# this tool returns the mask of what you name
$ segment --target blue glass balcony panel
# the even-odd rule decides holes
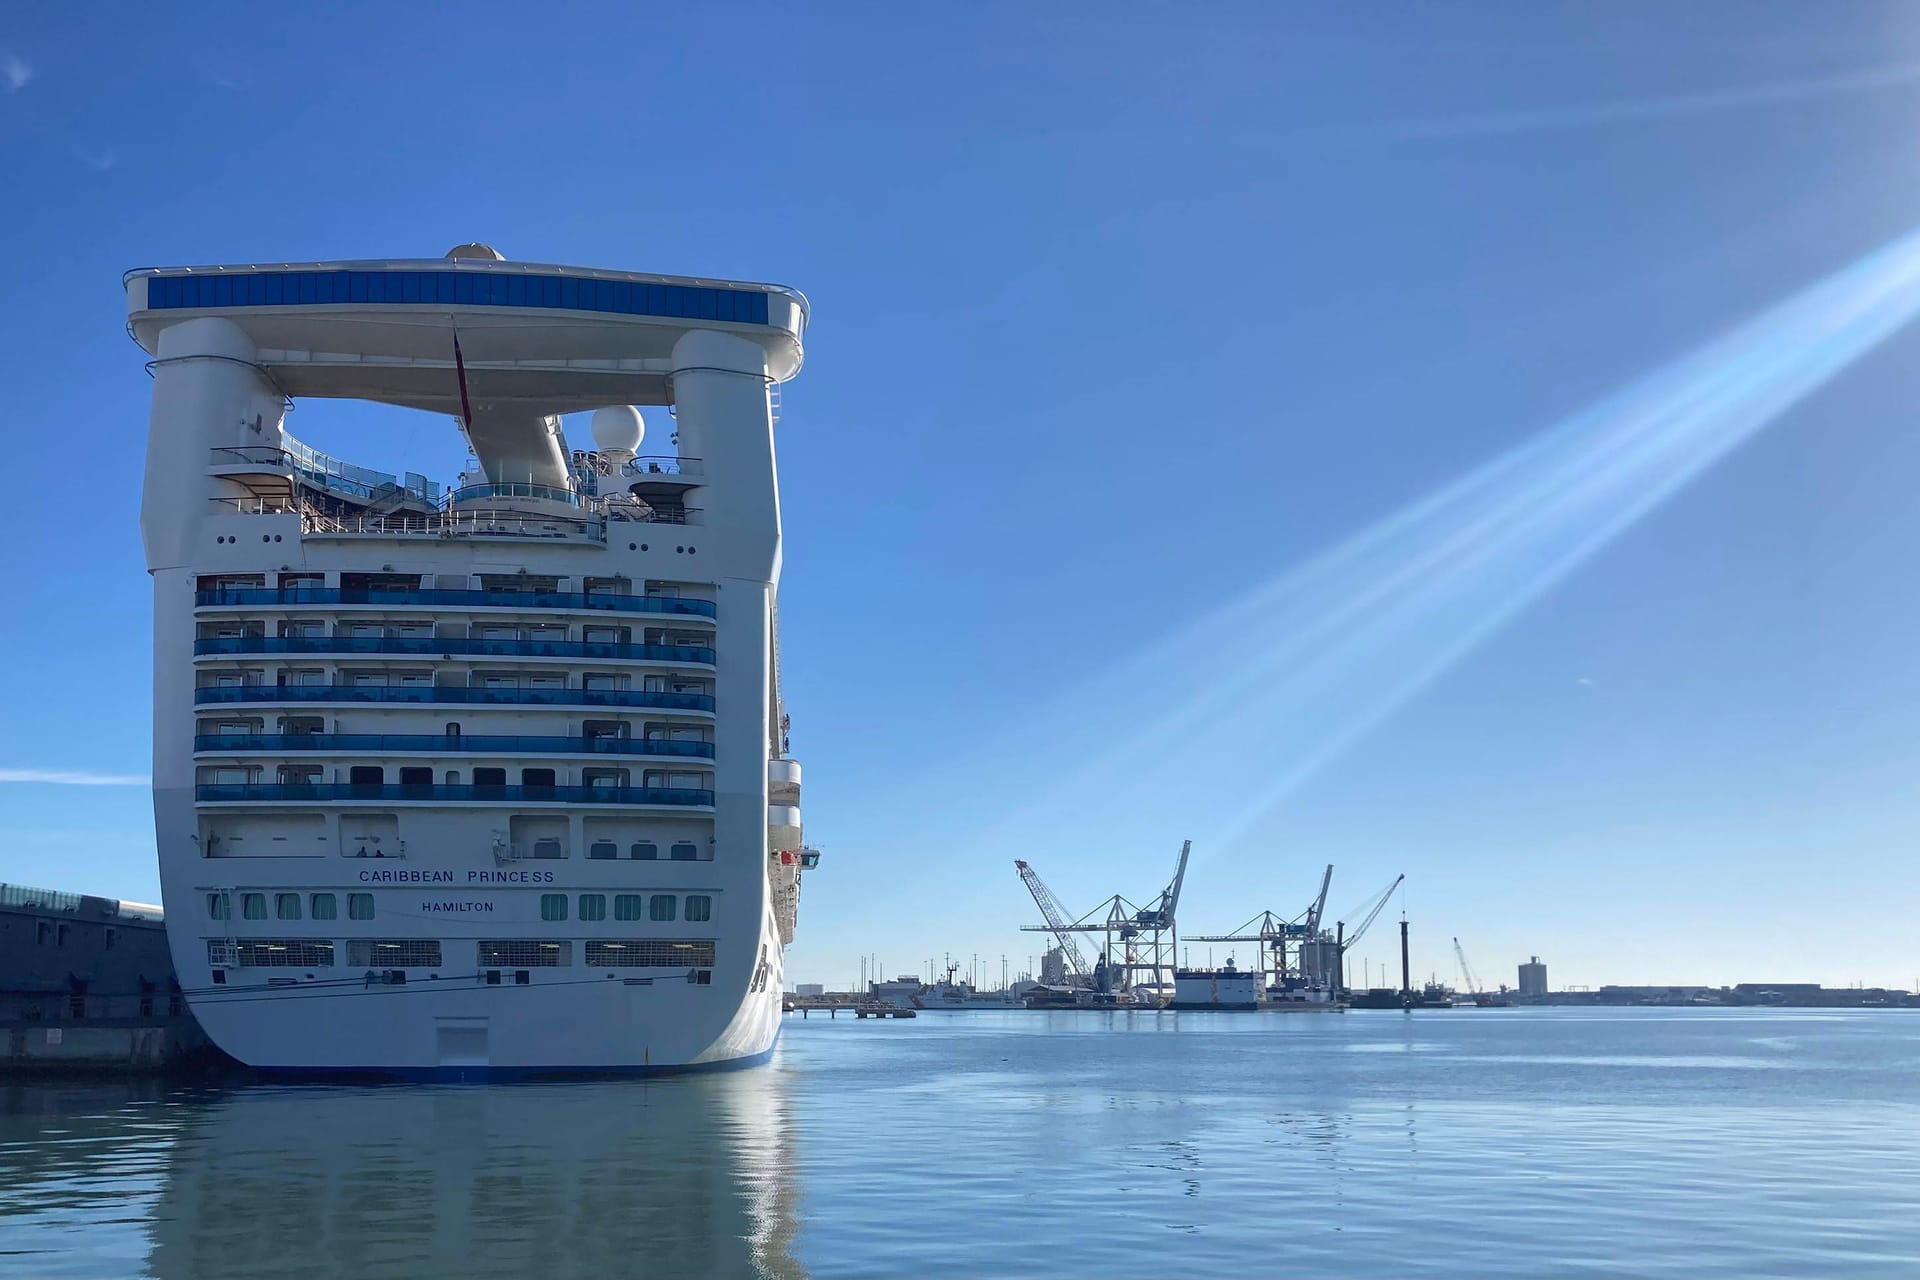
[[[195,704],[317,702],[340,703],[363,702],[441,704],[607,706],[710,711],[714,709],[713,695],[639,690],[556,689],[501,689],[415,686],[259,685],[195,689]]]
[[[457,607],[492,607],[534,609],[569,609],[716,617],[716,605],[711,601],[673,597],[530,591],[492,591],[461,589],[397,590],[358,588],[295,587],[283,588],[216,588],[195,593],[195,607],[247,605],[441,605]]]
[[[562,786],[340,783],[251,783],[247,784],[200,784],[195,788],[198,802],[268,801],[412,801],[547,802],[595,805],[713,806],[713,791],[706,789],[596,786]]]
[[[195,655],[250,654],[373,654],[532,656],[715,664],[715,650],[705,646],[626,644],[603,642],[490,639],[463,637],[353,637],[335,636],[291,637],[243,636],[196,639]]]
[[[488,735],[369,735],[317,734],[205,734],[194,737],[195,752],[394,752],[518,754],[535,753],[714,758],[714,743],[706,741],[596,737]]]

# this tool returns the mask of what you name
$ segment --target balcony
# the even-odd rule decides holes
[[[415,686],[255,685],[196,688],[193,702],[198,705],[234,703],[290,703],[297,702],[597,706],[650,708],[712,712],[715,704],[711,694],[637,690],[561,689],[503,689]]]
[[[297,587],[284,588],[244,587],[197,591],[195,607],[296,605],[447,606],[458,608],[493,608],[600,611],[716,617],[714,601],[675,597],[589,593],[455,589],[396,589]]]
[[[563,803],[575,805],[713,806],[714,792],[708,789],[634,787],[343,783],[197,784],[196,801],[204,803],[374,801],[534,803]]]
[[[366,735],[316,734],[211,734],[195,736],[194,751],[223,753],[346,752],[477,753],[505,756],[524,754],[563,754],[714,758],[714,743],[688,740],[491,735]]]
[[[438,637],[344,637],[340,636],[286,637],[242,636],[198,639],[194,647],[195,656],[253,654],[367,654],[529,656],[715,664],[715,650],[705,646],[659,645],[589,642]]]
[[[443,486],[414,473],[401,477],[346,463],[316,450],[288,436],[285,448],[267,445],[214,447],[211,451],[210,470],[225,474],[276,474],[295,478],[312,488],[366,502],[379,501],[410,502],[432,506],[442,501]]]

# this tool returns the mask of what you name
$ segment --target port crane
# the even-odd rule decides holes
[[[1344,921],[1336,922],[1336,944],[1339,952],[1342,984],[1344,985],[1344,957],[1347,951],[1361,939],[1384,908],[1405,877],[1403,872],[1372,903],[1351,935],[1346,934]]]
[[[1176,914],[1192,843],[1187,839],[1179,853],[1174,874],[1167,886],[1144,907],[1116,893],[1087,914],[1068,923],[1030,864],[1018,859],[1015,864],[1047,923],[1022,927],[1026,931],[1051,933],[1063,947],[1072,973],[1092,979],[1093,985],[1103,993],[1148,984],[1158,992],[1164,985],[1163,971],[1173,969],[1177,950]],[[1076,933],[1103,935],[1102,961],[1089,971],[1071,936]]]
[[[1090,981],[1091,974],[1061,911],[1051,893],[1027,861],[1015,860],[1016,869],[1035,901],[1046,923],[1046,930],[1055,935],[1070,977]]]
[[[1454,949],[1465,987],[1466,993],[1475,998],[1483,989],[1476,975],[1473,971],[1457,936],[1452,939]]]
[[[1453,944],[1457,959],[1467,987],[1466,993],[1477,1007],[1503,1007],[1511,1004],[1506,994],[1507,989],[1503,984],[1498,993],[1490,992],[1483,987],[1478,976],[1470,965],[1458,938],[1454,936]]]
[[[1288,958],[1288,946],[1295,941],[1312,941],[1320,938],[1320,924],[1334,866],[1328,863],[1323,874],[1318,896],[1302,915],[1287,920],[1268,910],[1224,935],[1191,935],[1189,942],[1250,942],[1258,944],[1256,968],[1262,970],[1271,984],[1281,986],[1291,969]]]

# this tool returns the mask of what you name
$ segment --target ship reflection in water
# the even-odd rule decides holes
[[[735,1275],[804,1277],[790,1253],[797,1224],[790,1141],[782,1099],[769,1072],[745,1072],[657,1081],[492,1088],[247,1088],[190,1108],[172,1146],[158,1202],[151,1207],[149,1274],[171,1280],[357,1275],[484,1278]]]

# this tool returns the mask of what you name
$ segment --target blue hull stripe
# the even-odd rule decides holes
[[[349,1067],[304,1068],[298,1067],[252,1067],[262,1076],[277,1080],[348,1081],[428,1083],[497,1083],[549,1080],[584,1080],[674,1075],[745,1069],[766,1065],[774,1051],[772,1047],[753,1056],[703,1063],[671,1065],[636,1065],[612,1067],[569,1066],[470,1066],[407,1067],[403,1068]]]

